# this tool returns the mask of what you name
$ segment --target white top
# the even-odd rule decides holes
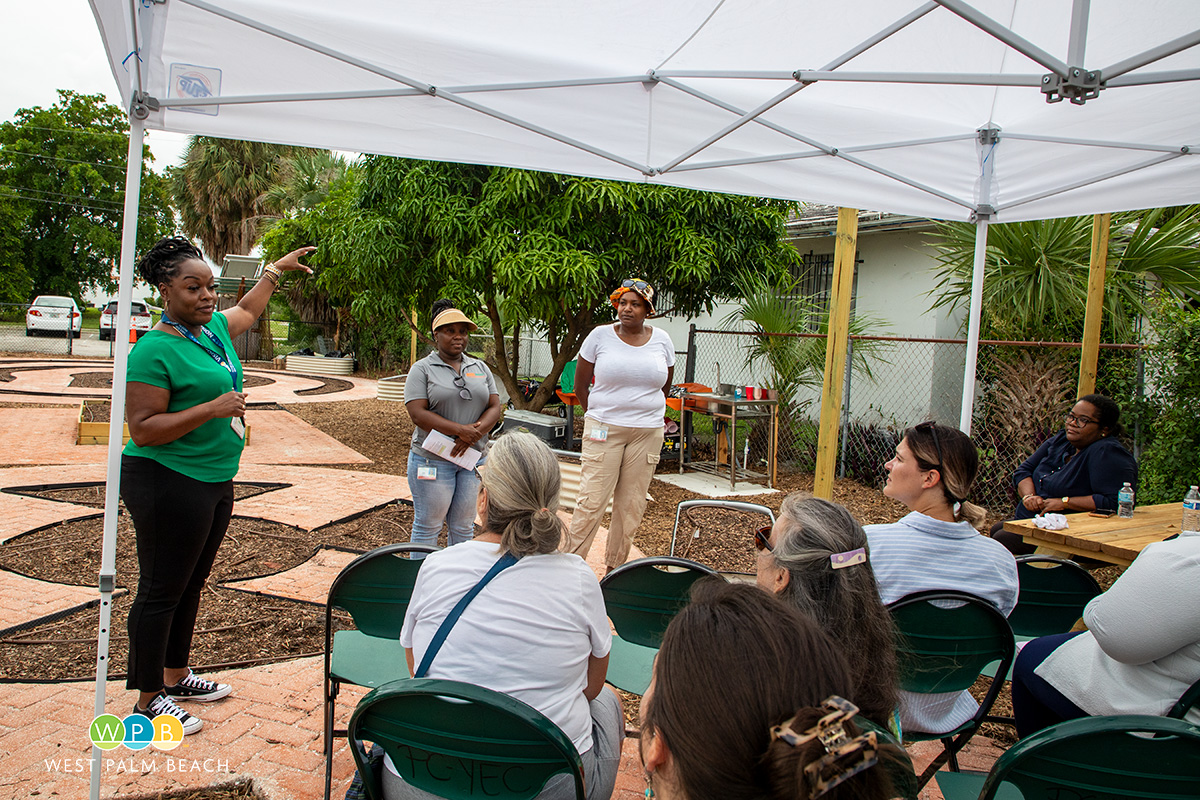
[[[578,555],[558,553],[522,557],[518,563],[500,572],[468,605],[433,660],[426,677],[468,682],[513,696],[543,713],[570,738],[581,754],[592,748],[590,710],[584,694],[589,656],[602,657],[610,652],[611,632],[596,575]],[[415,667],[420,665],[425,650],[442,622],[459,600],[500,558],[497,544],[473,540],[430,554],[420,569],[399,639],[403,647],[412,647]]]
[[[1083,615],[1088,631],[1063,643],[1034,670],[1041,677],[1088,714],[1097,716],[1131,714],[1164,715],[1191,684],[1200,679],[1200,533],[1185,533],[1172,540],[1148,545],[1110,588],[1089,603]],[[1186,718],[1200,724],[1200,709],[1193,708]]]
[[[580,348],[579,357],[595,364],[595,382],[590,390],[586,416],[606,424],[637,428],[662,427],[665,408],[663,388],[666,384],[668,369],[675,364],[674,346],[668,334],[660,328],[650,327],[651,337],[647,343],[636,347],[623,342],[618,336],[612,323],[593,328]]]
[[[945,522],[914,511],[895,523],[864,526],[868,541],[869,560],[876,578],[883,604],[890,604],[909,594],[927,590],[952,590],[970,593],[992,603],[1007,617],[1016,604],[1019,588],[1015,560],[1012,554],[998,542],[981,534],[967,522]],[[941,733],[952,730],[970,719],[979,707],[968,692],[917,694],[901,691],[901,723],[903,729],[931,733]]]

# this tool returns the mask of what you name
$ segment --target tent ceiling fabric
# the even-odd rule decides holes
[[[142,89],[162,105],[146,119],[147,128],[431,159],[485,163],[761,196],[780,197],[947,219],[968,219],[980,204],[994,207],[996,222],[1188,203],[1200,201],[1200,159],[1187,151],[1200,143],[1200,3],[1190,0],[993,0],[822,0],[594,0],[585,4],[558,0],[365,0],[343,5],[316,0],[91,0],[117,82],[130,103],[131,5],[136,7]],[[1106,86],[1082,105],[1046,102],[1042,81],[1068,76],[1072,66],[1099,73]],[[992,196],[979,197],[982,159],[992,159]],[[996,144],[980,144],[980,128],[998,128]]]

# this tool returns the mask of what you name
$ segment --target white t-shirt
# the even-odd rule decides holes
[[[556,553],[526,556],[494,577],[464,610],[431,663],[426,677],[463,681],[511,695],[543,713],[569,737],[581,754],[592,748],[590,708],[584,694],[589,656],[604,657],[611,647],[611,633],[597,577],[577,554]],[[497,544],[472,540],[429,555],[420,570],[400,636],[401,645],[413,648],[414,666],[418,668],[426,649],[441,624],[460,599],[496,562],[500,553]]]
[[[665,404],[663,388],[666,383],[668,368],[675,365],[674,346],[668,334],[661,329],[651,327],[651,339],[644,345],[635,347],[622,341],[611,324],[605,324],[594,329],[586,338],[579,352],[579,357],[595,364],[595,382],[590,391],[586,416],[606,424],[638,428],[662,427]]]

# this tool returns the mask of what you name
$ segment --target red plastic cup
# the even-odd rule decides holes
[[[750,386],[746,386],[744,389],[744,395],[747,400],[752,400],[756,399],[756,391],[755,387]]]

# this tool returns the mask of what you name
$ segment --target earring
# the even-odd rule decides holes
[[[655,795],[652,783],[653,775],[652,771],[647,770],[645,774],[646,787],[644,795],[647,800],[652,800],[655,796]]]

